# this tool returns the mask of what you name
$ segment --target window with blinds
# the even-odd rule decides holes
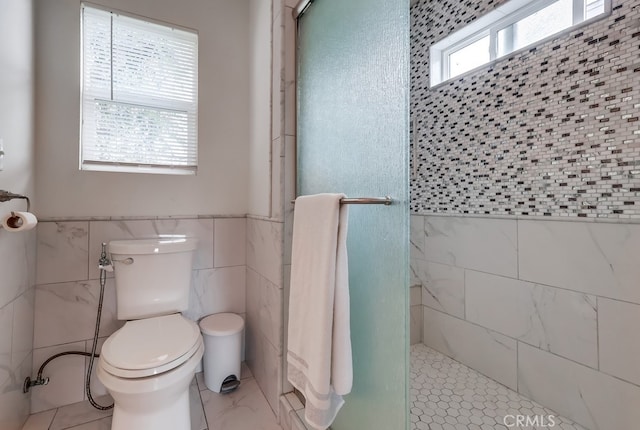
[[[198,39],[195,32],[143,20],[82,4],[82,81],[80,155],[80,169],[85,170],[175,174],[195,174],[197,167]]]

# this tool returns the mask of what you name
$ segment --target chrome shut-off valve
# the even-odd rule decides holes
[[[101,250],[101,255],[98,264],[99,269],[102,270],[109,272],[113,272],[113,266],[111,261],[107,256],[106,248],[107,244],[103,242]]]

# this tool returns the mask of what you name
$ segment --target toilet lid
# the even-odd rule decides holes
[[[200,333],[197,325],[179,314],[172,314],[164,316],[129,321],[105,341],[101,351],[101,356],[105,370],[114,375],[124,377],[140,377],[153,375],[173,369],[181,364],[193,355],[199,345]]]

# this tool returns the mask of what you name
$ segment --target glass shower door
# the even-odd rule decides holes
[[[316,0],[298,20],[298,70],[297,195],[340,191],[351,197],[380,197],[388,195],[394,199],[393,205],[350,205],[348,239],[351,309],[351,331],[354,372],[353,388],[332,426],[332,430],[400,430],[408,428],[408,355],[409,351],[408,256],[408,103],[409,81],[409,5],[407,0]]]

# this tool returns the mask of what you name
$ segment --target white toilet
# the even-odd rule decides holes
[[[154,239],[113,241],[108,244],[115,273],[117,301],[117,319],[127,320],[124,326],[109,337],[103,345],[97,368],[97,376],[112,396],[115,402],[111,430],[190,430],[189,397],[189,386],[204,351],[203,341],[198,325],[182,316],[180,312],[187,309],[188,304],[193,254],[198,240],[189,238]]]

